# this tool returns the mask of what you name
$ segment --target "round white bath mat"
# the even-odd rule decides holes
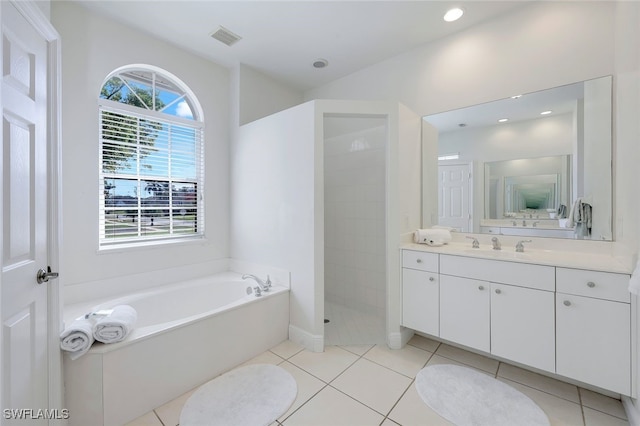
[[[296,398],[297,392],[297,383],[291,374],[282,368],[271,364],[255,364],[238,368],[224,374],[204,384],[191,395],[184,405],[180,417],[180,426],[247,425],[269,425],[286,412]]]
[[[487,375],[469,368],[446,364],[425,367],[417,374],[415,382],[417,391],[423,401],[441,416],[458,426],[503,426],[550,426],[548,418],[541,408],[528,397],[509,385]]]

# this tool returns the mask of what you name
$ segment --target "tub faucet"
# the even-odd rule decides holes
[[[524,244],[522,243],[529,243],[533,241],[531,240],[520,240],[516,245],[516,252],[524,252]]]
[[[501,244],[497,237],[493,237],[491,240],[493,245],[493,250],[501,250]]]
[[[245,274],[241,276],[243,280],[250,278],[254,280],[255,280],[258,285],[258,287],[261,291],[268,292],[271,287],[272,283],[268,274],[267,277],[266,281],[264,281],[258,277],[254,275],[250,274]]]

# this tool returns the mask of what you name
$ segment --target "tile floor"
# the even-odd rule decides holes
[[[521,391],[535,401],[548,415],[551,425],[615,426],[628,424],[621,401],[547,377],[416,335],[404,349],[391,351],[384,345],[327,346],[324,353],[312,353],[290,341],[286,341],[246,363],[270,363],[279,365],[291,373],[298,383],[298,395],[293,405],[274,425],[292,426],[297,425],[349,426],[370,425],[394,426],[401,425],[446,425],[450,424],[424,404],[415,389],[414,376],[426,365],[448,363],[468,366],[496,377]],[[181,408],[190,395],[191,391],[131,422],[128,426],[178,426]]]
[[[348,343],[352,344],[371,343],[384,343],[386,326],[385,321],[385,316],[364,312],[341,304],[325,301],[325,316],[330,322],[326,323],[324,328],[325,334],[325,345],[342,345]]]

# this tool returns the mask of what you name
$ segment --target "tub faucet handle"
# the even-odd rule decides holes
[[[529,243],[533,241],[531,240],[520,240],[516,245],[516,252],[524,252],[524,244],[522,243]]]
[[[465,237],[468,239],[473,239],[472,244],[472,248],[479,248],[479,242],[476,237],[468,236]]]
[[[497,237],[494,237],[490,240],[492,241],[493,249],[494,250],[501,250],[501,244]]]

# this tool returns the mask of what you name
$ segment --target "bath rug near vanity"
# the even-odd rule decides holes
[[[416,389],[422,400],[441,416],[458,426],[474,425],[501,426],[523,425],[532,426],[549,426],[549,420],[545,413],[531,399],[514,388],[485,374],[469,368],[446,364],[425,367],[417,374],[415,382]]]
[[[269,425],[287,411],[296,398],[297,392],[297,384],[293,376],[281,367],[269,364],[255,364],[237,368],[224,374],[204,384],[191,395],[183,407],[180,417],[180,426],[225,425]]]

